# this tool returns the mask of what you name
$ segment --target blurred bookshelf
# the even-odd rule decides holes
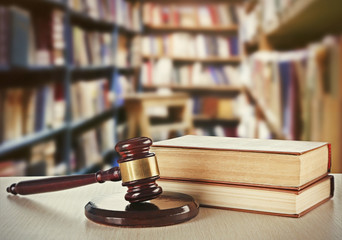
[[[115,164],[115,155],[114,146],[117,141],[116,124],[120,107],[116,100],[123,97],[116,92],[120,85],[117,78],[119,74],[137,76],[137,66],[131,66],[131,40],[140,32],[139,15],[139,3],[132,3],[124,0],[112,1],[36,0],[28,2],[22,0],[6,1],[0,3],[0,109],[2,113],[0,119],[0,172],[1,176],[12,175],[53,175],[94,172],[102,168],[106,164],[111,165]],[[118,46],[120,35],[127,38],[125,45]],[[21,23],[24,29],[18,28]],[[124,52],[121,58],[116,57]],[[134,14],[135,22],[131,19]]]
[[[330,142],[332,146],[332,172],[342,172],[342,154],[341,150],[342,132],[339,122],[341,118],[342,101],[341,96],[341,72],[337,66],[341,66],[342,59],[341,18],[340,10],[342,2],[337,0],[323,2],[314,0],[292,1],[269,1],[259,0],[249,2],[245,4],[240,24],[240,39],[244,48],[244,53],[241,59],[242,81],[245,87],[247,108],[249,113],[241,118],[245,137],[261,137],[281,139]]]
[[[130,128],[127,119],[126,97],[139,92],[167,92],[175,95],[181,93],[187,94],[191,99],[193,134],[246,137],[327,141],[332,143],[332,172],[342,172],[342,129],[339,122],[342,117],[341,66],[342,53],[340,0],[323,1],[313,0],[294,1],[236,0],[175,0],[171,1],[151,0],[119,0],[97,1],[57,0],[3,0],[0,5],[0,111],[7,114],[0,116],[0,174],[17,174],[52,175],[94,172],[106,164],[113,165],[116,155],[113,148],[116,142],[127,137]],[[183,123],[173,121],[165,122],[153,118],[150,124],[157,123],[151,131],[157,134],[166,131],[176,132],[175,136],[185,134]],[[9,31],[22,23],[26,27],[24,31]],[[40,119],[36,124],[33,119]]]
[[[153,1],[147,0],[142,5],[142,13],[143,33],[141,41],[142,49],[142,62],[140,82],[142,90],[150,92],[166,89],[176,93],[182,92],[188,94],[192,100],[194,133],[202,135],[213,135],[222,134],[226,136],[236,136],[236,130],[240,120],[237,114],[237,98],[244,91],[237,77],[237,68],[240,63],[240,49],[238,41],[238,29],[237,8],[242,1],[171,1]]]

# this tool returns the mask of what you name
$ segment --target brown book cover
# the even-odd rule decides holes
[[[330,175],[321,178],[309,184],[304,188],[299,190],[275,188],[271,188],[255,185],[240,185],[215,182],[203,182],[188,180],[173,180],[162,178],[159,181],[159,185],[166,191],[175,191],[185,193],[194,197],[200,204],[200,206],[205,207],[246,212],[297,218],[306,214],[329,200],[334,194],[334,177]]]

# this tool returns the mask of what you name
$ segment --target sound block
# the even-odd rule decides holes
[[[111,195],[97,198],[89,202],[85,207],[85,214],[88,219],[97,223],[113,226],[128,227],[155,227],[173,225],[187,221],[195,217],[199,211],[199,204],[190,196],[185,194],[165,191],[158,197],[149,201],[137,203],[129,203],[124,198],[125,193],[118,193]]]

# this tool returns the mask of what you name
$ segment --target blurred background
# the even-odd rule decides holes
[[[55,175],[88,173],[116,165],[117,156],[114,149],[116,143],[129,137],[148,136],[156,141],[188,134],[253,138],[324,141],[332,143],[332,173],[342,172],[342,36],[342,0],[320,0],[168,0],[0,0],[0,176],[31,175]]]

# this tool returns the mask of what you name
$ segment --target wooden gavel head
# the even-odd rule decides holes
[[[115,150],[120,154],[120,158],[118,161],[120,169],[122,181],[122,185],[128,187],[127,193],[124,198],[131,203],[140,202],[153,199],[159,196],[162,192],[162,188],[157,185],[156,180],[159,179],[159,170],[156,157],[154,153],[149,152],[150,147],[152,144],[152,139],[145,137],[138,137],[116,143]]]

